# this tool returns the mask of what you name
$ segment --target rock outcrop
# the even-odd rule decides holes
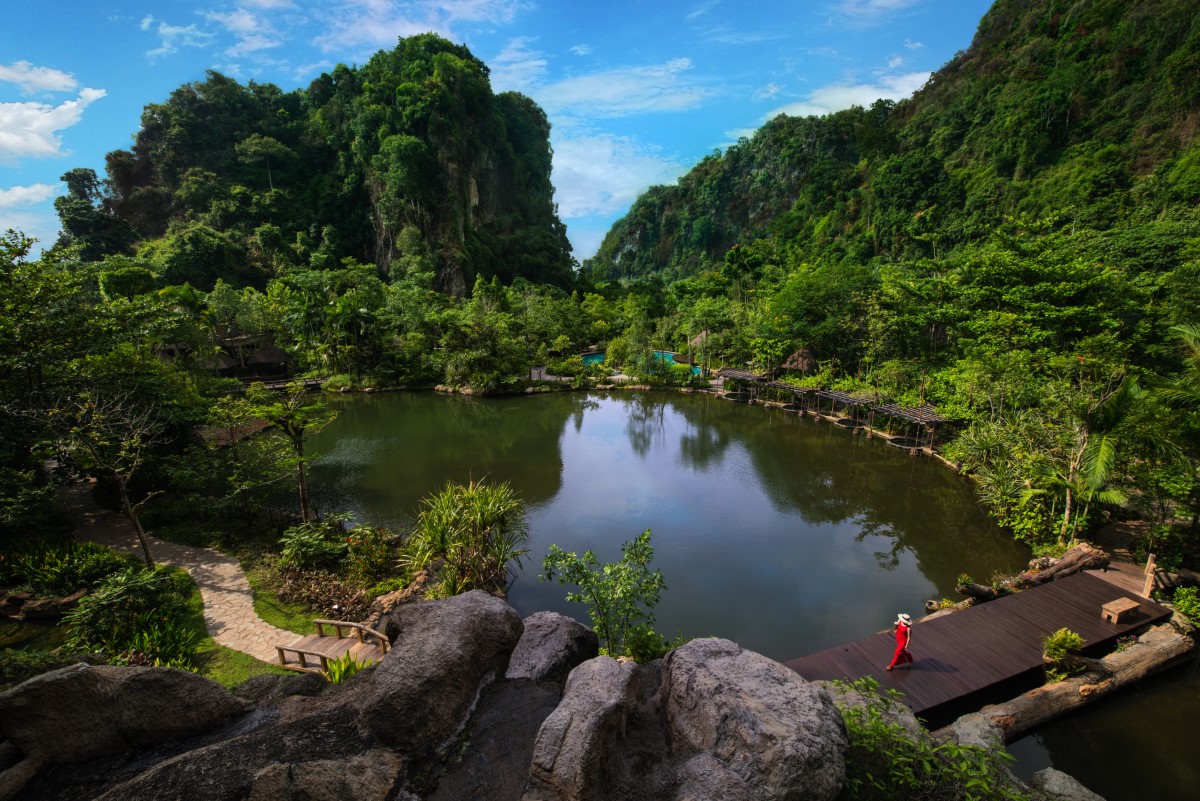
[[[599,641],[595,632],[571,618],[554,612],[545,611],[532,614],[523,621],[524,631],[510,659],[507,674],[510,679],[520,678],[550,682],[562,689],[570,672],[577,665],[599,655]]]
[[[661,664],[637,665],[602,657],[586,662],[570,674],[561,704],[542,726],[535,746],[525,801],[588,801],[608,799],[834,799],[841,789],[847,740],[841,718],[828,693],[779,664],[724,639],[696,640],[669,654]]]
[[[29,758],[52,763],[74,763],[189,736],[214,728],[249,710],[250,704],[237,698],[214,681],[186,671],[168,668],[93,666],[82,664],[56,670],[25,682],[0,695],[0,734]]]
[[[63,801],[200,798],[213,801],[296,799],[414,801],[833,801],[843,788],[848,738],[840,709],[868,702],[851,687],[810,683],[780,664],[723,639],[698,639],[647,665],[596,655],[595,634],[561,615],[540,612],[523,622],[506,603],[486,593],[474,592],[446,600],[404,604],[380,620],[394,647],[379,663],[335,686],[314,675],[258,677],[230,693],[207,679],[174,669],[76,666],[29,681],[0,696],[0,801]],[[1004,729],[984,714],[963,717],[942,734],[966,745],[1002,747]],[[1047,775],[1036,785],[1053,798],[1096,798],[1062,774]],[[889,717],[915,739],[931,737],[901,705],[895,703]]]

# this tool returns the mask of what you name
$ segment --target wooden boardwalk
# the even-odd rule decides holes
[[[894,651],[896,637],[889,631],[783,663],[808,679],[854,679],[870,675],[880,682],[881,689],[895,689],[904,693],[903,700],[916,714],[934,721],[964,711],[964,707],[1002,699],[989,697],[999,691],[1014,695],[1040,682],[1043,637],[1065,627],[1079,633],[1086,641],[1085,655],[1102,656],[1116,638],[1137,628],[1169,618],[1171,611],[1086,571],[914,626],[911,649],[915,664],[889,672],[884,670]],[[1101,605],[1120,598],[1130,598],[1140,603],[1132,620],[1115,625],[1101,619]]]
[[[326,620],[313,620],[317,633],[300,637],[285,645],[276,645],[279,665],[284,668],[301,672],[329,672],[329,662],[349,655],[361,663],[376,663],[390,650],[390,642],[385,635],[360,623]],[[333,628],[336,634],[326,634],[328,628]]]

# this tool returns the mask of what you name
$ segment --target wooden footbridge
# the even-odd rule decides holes
[[[915,660],[911,666],[885,671],[895,649],[895,635],[889,631],[783,663],[810,680],[850,680],[872,675],[884,689],[901,690],[904,702],[916,714],[936,724],[986,703],[1005,699],[1042,683],[1042,638],[1064,627],[1079,633],[1086,640],[1085,656],[1100,656],[1109,651],[1117,638],[1134,630],[1170,618],[1171,610],[1085,571],[913,626],[911,652]],[[1118,624],[1102,618],[1102,606],[1123,599],[1136,603],[1136,609]]]
[[[315,634],[303,636],[287,645],[277,645],[279,665],[284,668],[302,672],[328,672],[328,662],[350,654],[359,662],[377,662],[390,648],[390,641],[385,635],[362,624],[342,621],[314,620]],[[331,628],[334,634],[326,633]]]

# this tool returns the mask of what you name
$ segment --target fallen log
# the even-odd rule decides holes
[[[1139,637],[1135,644],[1126,649],[1090,663],[1097,667],[1069,679],[1037,688],[1001,704],[985,706],[979,713],[1000,727],[1004,734],[1006,742],[1010,742],[1058,716],[1092,702],[1119,688],[1132,684],[1152,674],[1185,660],[1194,650],[1195,642],[1190,636],[1179,633],[1172,625],[1164,624],[1153,628]]]
[[[1028,587],[1038,585],[1088,569],[1097,568],[1107,568],[1110,562],[1109,557],[1102,551],[1088,543],[1078,543],[1064,553],[1062,557],[1045,566],[1040,566],[1043,560],[1034,560],[1031,564],[1031,570],[1006,579],[991,586],[970,582],[956,587],[957,592],[982,602],[996,599]]]

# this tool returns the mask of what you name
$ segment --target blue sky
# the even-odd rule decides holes
[[[592,255],[610,226],[649,185],[672,182],[707,154],[728,146],[777,114],[822,114],[883,97],[907,97],[956,52],[967,47],[989,3],[978,0],[706,0],[642,2],[577,0],[151,0],[9,0],[0,37],[0,231],[14,227],[50,245],[58,233],[52,198],[65,190],[58,177],[73,167],[92,167],[103,177],[104,153],[131,145],[143,108],[212,68],[241,81],[273,82],[286,90],[303,87],[339,62],[357,66],[401,36],[431,31],[466,45],[490,67],[494,91],[520,90],[541,104],[551,119],[556,201],[579,260]]]

